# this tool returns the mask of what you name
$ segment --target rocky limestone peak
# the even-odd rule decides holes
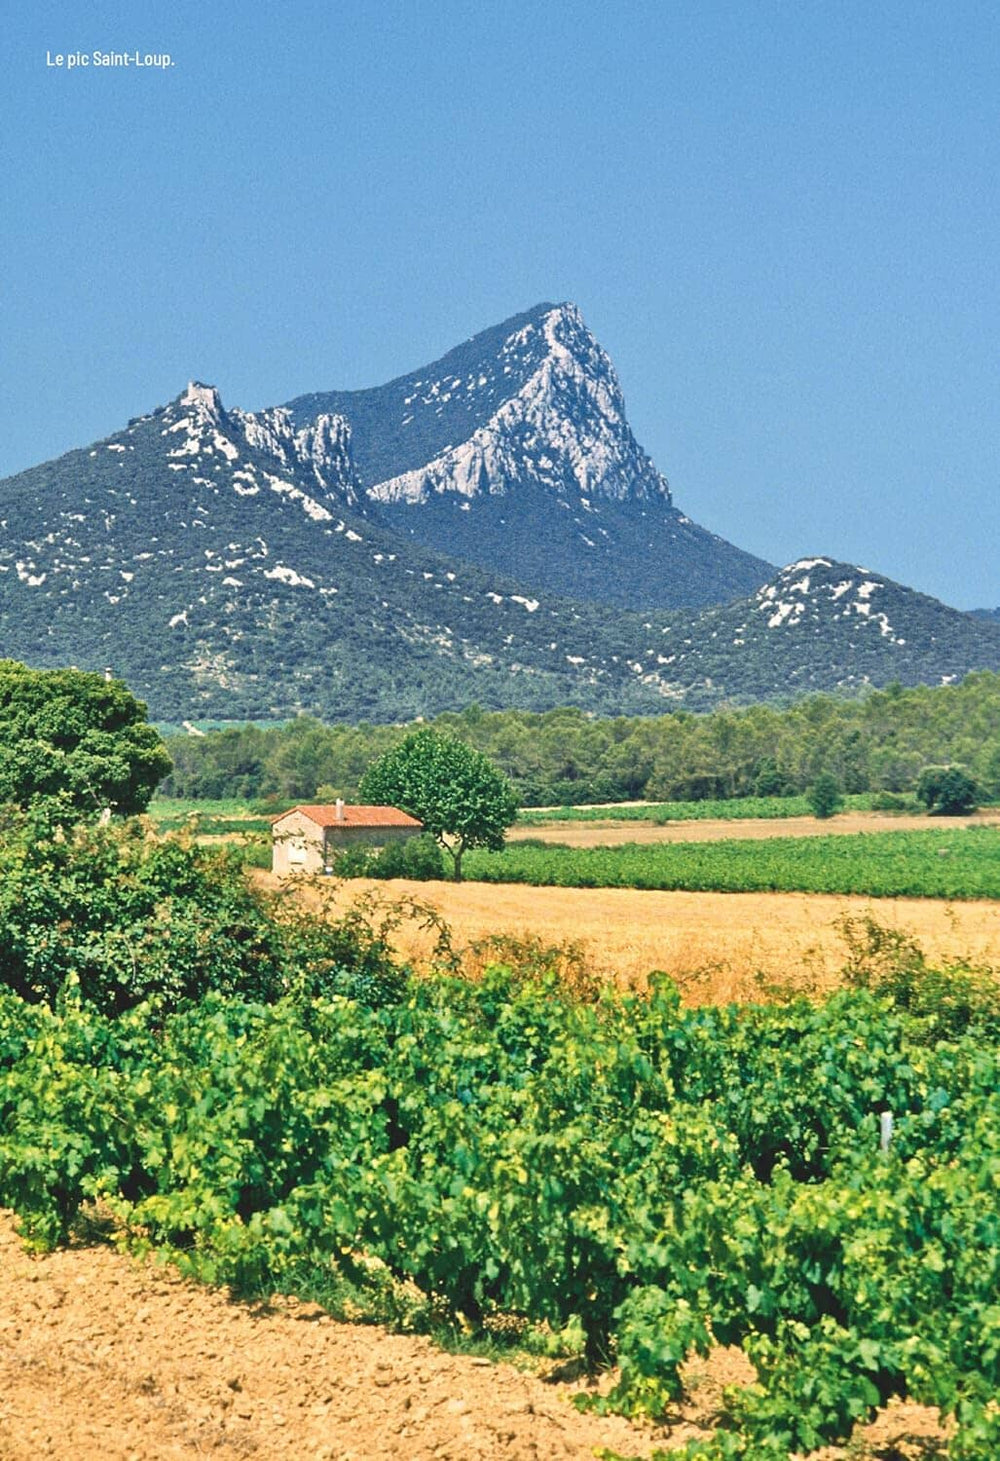
[[[371,389],[303,395],[287,404],[298,430],[315,424],[323,413],[345,416],[351,425],[351,451],[362,499],[369,501],[369,516],[429,547],[554,592],[637,608],[723,602],[754,591],[774,568],[705,531],[674,507],[670,486],[636,440],[628,422],[621,385],[611,361],[572,302],[540,304],[466,340],[430,364]]]
[[[303,467],[315,482],[328,494],[353,506],[359,502],[350,447],[350,426],[342,416],[322,412],[314,421],[296,429],[290,409],[276,406],[253,414],[237,410],[232,413],[240,428],[248,446],[271,457],[289,472]]]
[[[611,360],[587,328],[576,305],[540,306],[472,339],[434,365],[390,385],[403,387],[399,460],[406,461],[418,436],[425,444],[425,460],[367,483],[369,495],[378,502],[419,504],[446,492],[462,496],[507,495],[522,486],[544,490],[585,509],[593,498],[671,504],[669,485],[637,443],[627,422],[623,395]],[[446,426],[448,438],[434,451]]]
[[[181,407],[190,408],[197,417],[204,421],[211,420],[217,423],[225,414],[219,391],[215,387],[195,381],[190,381],[185,392],[179,397],[176,404]]]

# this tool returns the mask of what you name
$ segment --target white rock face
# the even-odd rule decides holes
[[[498,376],[516,376],[525,357],[538,359],[531,373],[467,439],[446,449],[425,465],[373,485],[367,490],[374,500],[387,503],[420,503],[446,491],[469,499],[481,494],[505,494],[514,484],[526,482],[555,492],[560,497],[655,500],[670,505],[669,485],[637,443],[627,423],[622,392],[610,359],[587,329],[576,306],[568,304],[554,308],[508,337],[500,351],[491,385],[495,389]],[[455,394],[475,391],[487,385],[486,375],[474,379],[419,382],[420,392],[406,400],[436,411]]]
[[[352,505],[357,505],[359,500],[350,453],[350,426],[343,417],[324,414],[296,432],[289,411],[282,406],[255,413],[234,410],[231,415],[239,424],[249,445],[272,456],[291,470],[298,466],[307,466],[319,487]]]
[[[343,417],[325,414],[297,431],[287,410],[279,407],[256,413],[225,409],[216,388],[192,381],[183,395],[163,413],[160,433],[169,443],[170,469],[183,471],[188,465],[215,472],[223,465],[231,467],[230,484],[240,496],[256,495],[260,490],[254,456],[268,456],[274,466],[302,483],[305,476],[319,489],[318,500],[290,482],[275,488],[299,499],[310,516],[320,520],[330,516],[321,499],[335,498],[338,504],[357,506],[360,501],[351,454],[349,425]]]
[[[767,628],[797,627],[806,620],[859,618],[877,625],[882,637],[901,647],[907,641],[897,634],[886,613],[872,609],[872,596],[887,589],[884,582],[870,576],[869,570],[855,566],[852,577],[836,578],[836,574],[818,576],[812,571],[819,569],[842,571],[843,565],[835,565],[829,558],[802,559],[784,568],[773,582],[760,589],[756,596],[756,609],[767,615]]]

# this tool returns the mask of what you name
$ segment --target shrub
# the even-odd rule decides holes
[[[977,967],[963,960],[938,968],[929,965],[920,946],[911,936],[899,930],[883,926],[869,915],[858,918],[844,917],[839,926],[850,956],[843,972],[848,986],[888,997],[896,1007],[918,1021],[921,1029],[913,1035],[924,1043],[955,1039],[971,1031],[993,1042],[1000,1036],[1000,989],[995,972],[987,967]]]
[[[153,996],[167,1010],[215,991],[269,1004],[296,990],[308,995],[339,993],[377,1004],[392,996],[401,977],[384,939],[356,919],[309,916],[287,905],[281,897],[251,886],[243,871],[241,853],[199,846],[183,835],[157,838],[136,821],[104,828],[83,823],[67,829],[51,820],[51,809],[37,808],[26,814],[11,814],[0,834],[0,982],[30,1002],[54,1005],[67,981],[76,984],[83,1002],[114,1016]]]
[[[807,799],[814,816],[820,819],[828,819],[843,807],[843,799],[837,780],[829,773],[821,773],[807,793]]]
[[[446,875],[441,847],[430,833],[423,833],[418,836],[387,844],[373,859],[369,868],[369,875],[379,879],[402,878],[416,880],[442,880]]]
[[[915,802],[912,797],[904,794],[887,791],[879,791],[872,794],[869,801],[870,809],[874,811],[906,812],[916,810]]]
[[[967,815],[975,811],[978,803],[978,788],[972,776],[959,766],[927,767],[921,774],[916,787],[916,797],[934,814],[953,816]]]
[[[375,849],[361,844],[343,848],[334,855],[331,865],[333,874],[340,878],[355,878],[372,876],[372,868],[376,855]]]
[[[395,878],[415,880],[441,880],[446,876],[441,847],[430,833],[424,833],[417,836],[390,843],[380,849],[359,845],[343,849],[334,858],[332,868],[335,875],[344,878],[366,877],[386,880]]]

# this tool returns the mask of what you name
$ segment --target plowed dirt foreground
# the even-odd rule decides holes
[[[595,1447],[612,1447],[629,1455],[650,1453],[656,1438],[621,1419],[581,1416],[569,1403],[580,1384],[551,1384],[506,1365],[443,1353],[422,1338],[389,1334],[374,1327],[338,1324],[314,1306],[288,1302],[266,1307],[229,1302],[224,1293],[192,1285],[161,1265],[136,1262],[106,1247],[69,1248],[38,1259],[23,1252],[8,1214],[0,1217],[0,1458],[4,1461],[36,1461],[44,1456],[89,1461],[161,1461],[202,1456],[374,1461],[383,1457],[467,1461],[519,1458],[593,1457]]]
[[[337,1323],[315,1306],[286,1300],[258,1306],[230,1302],[224,1294],[185,1281],[167,1267],[122,1256],[107,1246],[71,1248],[38,1258],[24,1252],[9,1214],[0,1213],[0,1461],[184,1461],[201,1456],[279,1461],[377,1461],[386,1456],[418,1461],[543,1461],[553,1458],[591,1458],[606,1447],[635,1458],[709,1434],[725,1384],[747,1382],[750,1369],[739,1352],[718,1351],[687,1377],[692,1400],[669,1428],[644,1428],[617,1417],[581,1416],[569,1402],[582,1383],[554,1383],[503,1364],[443,1353],[424,1338],[390,1334],[373,1327]],[[883,1412],[851,1456],[926,1459],[942,1455],[942,1434],[931,1411],[901,1403]],[[828,1447],[815,1460],[839,1461],[847,1452]]]

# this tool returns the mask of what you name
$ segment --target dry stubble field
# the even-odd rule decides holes
[[[908,815],[904,817],[879,812],[846,812],[821,822],[811,816],[764,819],[730,819],[680,820],[658,824],[652,821],[627,821],[611,817],[590,821],[551,821],[539,827],[514,826],[507,836],[510,841],[534,839],[565,844],[572,847],[617,846],[628,843],[687,842],[838,835],[892,831],[942,830],[942,818],[926,815]],[[960,819],[961,824],[978,823],[988,826],[1000,825],[996,809],[974,813]]]
[[[546,944],[575,943],[593,968],[621,985],[640,988],[650,970],[662,970],[677,979],[690,1002],[715,1002],[759,996],[761,981],[817,991],[834,987],[848,951],[840,928],[844,919],[871,918],[913,937],[931,960],[959,960],[1000,967],[1000,903],[981,901],[951,904],[929,899],[885,899],[792,893],[705,893],[596,889],[536,888],[521,885],[351,881],[322,889],[340,910],[365,893],[387,900],[411,899],[434,908],[450,927],[455,945],[463,947],[492,935],[536,936]],[[542,828],[513,829],[512,838],[537,837],[578,847],[638,841],[725,840],[836,832],[851,833],[942,826],[937,818],[896,818],[875,813],[852,813],[819,825],[812,817],[766,821],[709,821],[666,824],[608,822],[549,824]],[[429,959],[435,939],[413,919],[394,935],[399,953],[421,965]],[[300,890],[306,901],[317,901],[321,895],[313,885]],[[995,811],[978,820],[997,822]],[[264,873],[261,880],[275,887],[275,880]]]
[[[928,900],[880,900],[809,894],[732,894],[545,888],[467,883],[371,882],[359,880],[339,885],[334,907],[343,909],[365,891],[387,900],[409,898],[435,908],[449,925],[456,946],[464,946],[493,934],[508,934],[520,939],[536,934],[545,944],[576,943],[592,967],[624,987],[641,987],[650,970],[663,970],[677,979],[690,1002],[716,1002],[760,996],[760,981],[816,991],[834,987],[848,952],[839,927],[843,918],[872,916],[877,922],[911,934],[931,959],[966,959],[993,966],[1000,965],[1000,903],[949,904]],[[394,937],[399,952],[419,965],[429,960],[435,938],[414,920],[403,925]],[[303,888],[307,901],[319,895]]]

